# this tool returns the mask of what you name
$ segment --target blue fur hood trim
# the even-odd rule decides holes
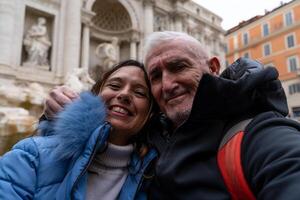
[[[40,133],[45,136],[49,136],[57,138],[58,142],[58,146],[54,149],[54,153],[59,156],[59,158],[65,159],[73,157],[78,157],[85,147],[90,137],[94,130],[104,123],[106,116],[106,108],[100,97],[96,96],[89,92],[83,92],[77,100],[70,104],[66,105],[65,110],[58,114],[57,119],[51,122],[47,121],[41,122],[39,129]]]

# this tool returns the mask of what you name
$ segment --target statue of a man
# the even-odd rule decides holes
[[[32,25],[30,29],[28,30],[23,42],[25,47],[25,49],[28,55],[27,59],[25,62],[26,65],[31,65],[36,66],[34,65],[45,66],[49,66],[48,55],[48,51],[51,45],[48,34],[46,24],[46,19],[43,17],[39,17],[36,24]]]

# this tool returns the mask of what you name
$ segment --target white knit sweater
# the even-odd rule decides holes
[[[120,191],[123,185],[128,174],[128,165],[130,161],[130,156],[133,151],[133,145],[121,146],[114,145],[109,143],[107,149],[103,153],[96,155],[88,169],[88,181],[86,199],[89,200],[113,200],[117,198]]]

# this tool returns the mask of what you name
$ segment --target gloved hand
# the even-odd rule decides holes
[[[237,80],[244,76],[245,75],[250,73],[254,73],[262,70],[263,69],[263,65],[257,61],[246,58],[240,58],[237,60],[232,64],[224,70],[220,76],[223,78],[229,79],[232,80]]]

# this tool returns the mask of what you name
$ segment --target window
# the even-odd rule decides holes
[[[300,117],[300,107],[293,107],[292,109],[293,117],[298,118]]]
[[[224,46],[224,50],[227,55],[228,52],[228,45],[226,43]]]
[[[246,52],[244,55],[245,58],[249,58],[250,56],[249,57],[249,52]]]
[[[300,93],[300,83],[296,83],[296,84],[289,85],[289,94],[292,95],[296,93]]]
[[[298,60],[296,56],[291,56],[293,57],[289,57],[288,60],[288,68],[290,72],[296,72],[298,68]]]
[[[263,47],[264,52],[264,56],[267,56],[271,54],[271,45],[269,44],[265,44]]]
[[[243,36],[243,43],[244,45],[248,45],[249,42],[248,37],[248,33],[244,33]]]
[[[289,12],[285,14],[285,25],[288,26],[292,25],[293,21],[292,12]]]
[[[291,48],[295,46],[295,44],[294,35],[288,35],[286,38],[287,48]]]
[[[269,25],[268,24],[264,24],[263,27],[263,36],[265,37],[269,35]]]

